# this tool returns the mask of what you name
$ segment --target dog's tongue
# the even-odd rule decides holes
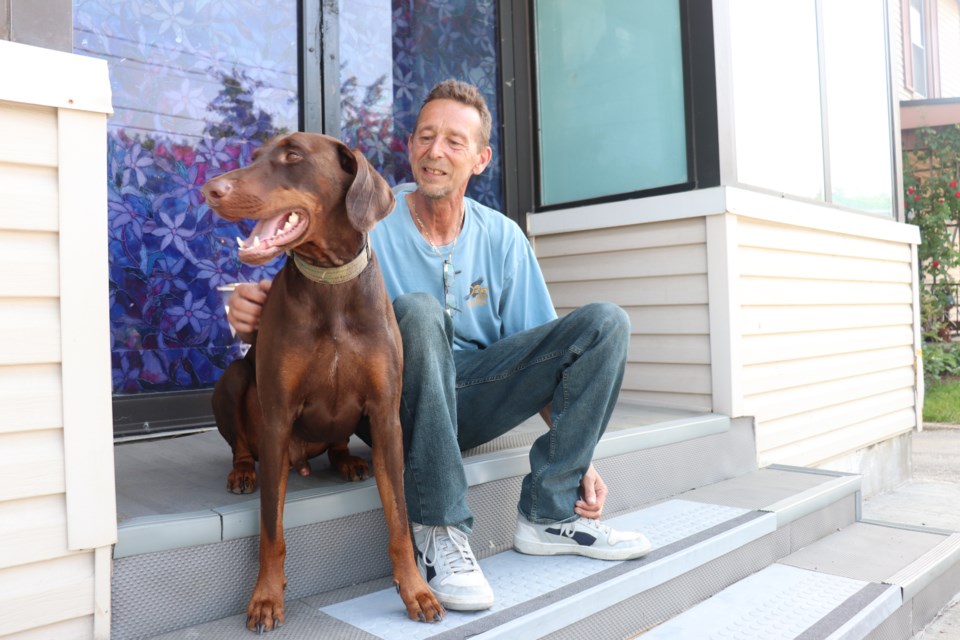
[[[272,218],[259,220],[256,224],[249,237],[245,241],[238,237],[237,241],[241,250],[258,249],[262,250],[268,248],[278,233],[292,226],[298,221],[295,212],[278,216]]]

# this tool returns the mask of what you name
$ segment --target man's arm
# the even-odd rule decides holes
[[[228,309],[227,318],[229,323],[234,329],[242,341],[252,344],[259,327],[259,321],[262,310],[272,283],[267,280],[261,280],[258,284],[239,284],[230,295],[227,302]]]
[[[580,488],[581,497],[575,504],[574,512],[578,515],[591,519],[599,519],[608,493],[607,487],[591,462],[587,471],[581,479]],[[552,429],[552,402],[546,405],[539,413],[547,425]]]

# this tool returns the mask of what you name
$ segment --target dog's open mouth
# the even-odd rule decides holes
[[[245,240],[238,237],[239,257],[242,262],[250,264],[262,264],[277,256],[304,234],[308,225],[307,215],[297,211],[289,211],[277,216],[259,220],[251,233],[250,237]]]

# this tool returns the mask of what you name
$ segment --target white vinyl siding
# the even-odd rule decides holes
[[[719,189],[532,215],[528,221],[537,254],[560,313],[594,300],[608,300],[624,306],[632,320],[632,337],[621,401],[754,417],[760,464],[825,465],[917,427],[922,384],[916,355],[919,344],[915,255],[919,234],[914,227],[821,204],[800,202],[741,188]]]
[[[632,335],[621,400],[643,404],[708,411],[711,407],[709,317],[707,305],[707,266],[704,221],[701,217],[610,229],[541,236],[536,241],[537,254],[559,315],[592,301],[613,302],[623,307],[631,318]]]
[[[109,638],[110,545],[116,538],[110,404],[109,340],[107,323],[106,230],[106,115],[110,109],[106,65],[101,61],[0,41],[0,200],[0,269],[13,276],[0,281],[0,331],[7,337],[0,352],[0,568],[0,637],[47,638]]]
[[[858,237],[740,218],[738,232],[743,412],[756,417],[759,463],[780,462],[803,465],[817,464],[838,453],[832,449],[839,441],[852,444],[851,450],[861,449],[915,427],[913,298],[911,248],[908,244]]]

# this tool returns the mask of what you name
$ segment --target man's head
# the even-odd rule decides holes
[[[489,145],[492,118],[484,100],[478,89],[472,85],[454,80],[447,80],[436,85],[427,96],[420,110],[415,129],[408,141],[408,156],[415,181],[422,194],[429,198],[442,198],[452,194],[464,194],[470,176],[481,174],[493,155]]]
[[[480,117],[480,127],[477,140],[480,149],[489,146],[492,126],[492,117],[485,100],[479,89],[471,84],[452,79],[448,79],[438,83],[433,87],[421,106],[421,112],[428,103],[435,100],[453,100],[476,110]]]

